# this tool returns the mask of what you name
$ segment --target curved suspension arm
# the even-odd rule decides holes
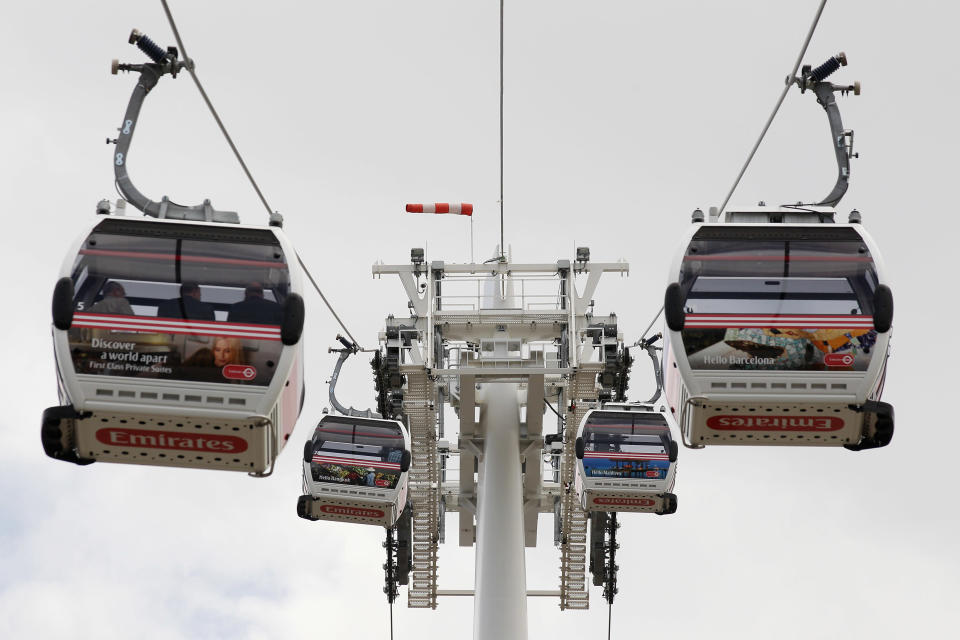
[[[114,61],[111,72],[126,71],[140,72],[140,77],[128,103],[118,137],[115,141],[114,168],[116,184],[125,199],[145,214],[153,217],[233,223],[240,222],[236,212],[214,210],[209,200],[205,200],[202,204],[189,207],[173,203],[165,195],[159,202],[151,200],[134,186],[127,172],[130,145],[145,97],[157,84],[161,76],[168,73],[174,77],[180,69],[192,65],[191,61],[179,61],[175,47],[165,51],[144,35],[133,29],[129,40],[151,58],[154,62],[145,64],[124,64]]]
[[[647,353],[651,360],[657,385],[656,393],[646,403],[653,404],[659,399],[662,393],[663,385],[662,371],[659,358],[657,353],[660,349],[654,345],[662,336],[658,333],[648,339],[639,341],[637,345],[644,349]]]
[[[382,418],[381,414],[370,409],[359,410],[352,407],[347,408],[337,401],[335,394],[335,389],[342,365],[350,355],[353,355],[357,350],[356,345],[339,335],[337,335],[337,339],[347,348],[340,350],[330,349],[330,351],[339,351],[340,355],[336,364],[329,383],[329,400],[332,407],[342,415],[349,416],[371,418]]]
[[[857,156],[852,152],[853,140],[853,131],[844,129],[839,109],[835,99],[835,91],[844,94],[852,91],[856,95],[860,94],[860,86],[858,82],[848,86],[837,86],[824,80],[842,66],[846,66],[847,62],[845,54],[841,52],[814,69],[805,66],[801,77],[796,80],[802,91],[810,88],[817,97],[817,101],[827,113],[831,134],[831,139],[838,167],[837,181],[829,194],[817,204],[835,207],[845,194],[849,186],[850,168],[850,159]]]

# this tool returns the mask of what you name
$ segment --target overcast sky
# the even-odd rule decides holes
[[[174,42],[158,1],[60,2],[6,2],[0,10],[0,39],[5,46],[0,107],[0,205],[9,224],[0,239],[7,292],[0,423],[0,638],[240,637],[245,638],[388,637],[388,608],[382,589],[382,529],[297,519],[301,446],[325,407],[336,325],[315,295],[308,295],[308,396],[299,425],[269,480],[221,472],[99,464],[81,468],[45,458],[39,440],[40,412],[57,401],[50,335],[50,295],[69,245],[91,219],[98,199],[114,197],[110,146],[136,77],[109,75],[110,59],[139,63],[143,56],[125,40],[135,26],[164,46]],[[960,562],[954,453],[960,445],[953,409],[956,363],[942,351],[958,306],[955,295],[958,117],[956,9],[951,2],[829,1],[806,59],[815,65],[843,49],[851,60],[836,82],[862,81],[863,95],[839,99],[845,125],[857,131],[851,188],[839,208],[842,220],[855,207],[883,251],[897,306],[885,399],[897,408],[897,431],[891,446],[873,451],[718,447],[681,453],[676,487],[680,511],[671,517],[622,517],[619,594],[613,612],[613,637],[816,638],[947,637],[957,626]],[[366,346],[374,346],[385,315],[407,313],[399,281],[370,278],[372,262],[405,263],[413,246],[426,246],[430,260],[467,261],[469,227],[463,218],[403,215],[405,202],[461,201],[474,203],[478,252],[489,255],[498,239],[498,2],[478,1],[257,2],[173,0],[172,8],[198,73],[274,209],[351,331]],[[629,260],[630,278],[609,277],[596,294],[597,312],[616,312],[629,342],[637,339],[660,305],[671,257],[694,208],[720,204],[769,112],[799,49],[818,2],[752,0],[655,2],[507,1],[505,84],[505,234],[517,262],[553,261],[589,245],[594,261]],[[130,153],[129,175],[148,196],[239,211],[244,222],[265,223],[267,217],[187,76],[165,78],[147,100]],[[812,95],[791,93],[732,202],[775,204],[820,199],[832,188],[836,171],[826,119]],[[529,638],[605,638],[607,609],[595,587],[588,612],[560,612],[555,599],[531,599]],[[470,637],[472,600],[442,599],[436,611],[407,609],[405,588],[395,609],[396,638]],[[552,546],[552,519],[542,517],[540,546],[527,552],[528,588],[557,589],[560,553]],[[457,548],[453,534],[440,553],[440,588],[472,588],[474,550]],[[348,364],[338,391],[343,403],[366,407],[374,399],[370,368],[359,359]],[[652,378],[640,360],[631,380],[631,400],[649,397]]]

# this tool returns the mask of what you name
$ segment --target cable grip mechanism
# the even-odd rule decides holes
[[[167,52],[147,36],[135,28],[133,28],[128,40],[130,44],[134,44],[152,60],[157,64],[162,64],[167,61],[168,55],[172,54],[175,59],[177,50],[172,46]]]
[[[128,42],[141,50],[153,63],[152,70],[161,75],[168,73],[174,78],[182,68],[194,69],[193,60],[179,60],[179,52],[176,47],[171,46],[164,49],[145,34],[134,28],[128,38]],[[151,65],[120,63],[118,59],[112,59],[111,64],[111,74],[115,75],[120,71],[127,71],[142,72]]]
[[[110,70],[115,76],[119,71],[138,72],[140,76],[126,109],[118,138],[108,141],[116,146],[113,159],[115,182],[123,198],[146,215],[154,217],[224,223],[239,223],[239,217],[236,212],[214,210],[208,199],[199,205],[189,206],[181,205],[171,201],[165,196],[159,201],[154,201],[139,191],[133,184],[127,171],[131,143],[144,99],[157,85],[161,77],[168,74],[175,78],[181,68],[193,69],[193,64],[190,60],[180,61],[177,47],[169,47],[165,50],[137,29],[133,29],[128,39],[129,43],[138,47],[152,61],[144,64],[126,64],[113,59]],[[271,223],[281,223],[272,216]]]
[[[809,89],[815,94],[818,103],[826,112],[830,128],[832,144],[838,168],[837,179],[831,192],[817,204],[825,206],[836,207],[848,188],[850,176],[850,160],[858,156],[853,151],[853,132],[843,127],[841,116],[835,98],[835,93],[860,95],[861,86],[859,82],[855,82],[851,85],[836,85],[825,80],[842,66],[847,66],[847,56],[841,51],[813,69],[810,65],[803,65],[801,76],[793,79],[799,87],[802,93]]]

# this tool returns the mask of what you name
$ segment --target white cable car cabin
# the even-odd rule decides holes
[[[608,404],[603,408],[589,411],[580,424],[576,441],[577,469],[575,488],[583,509],[589,512],[646,512],[660,514],[673,514],[677,508],[677,496],[672,493],[675,480],[678,446],[671,433],[671,427],[676,425],[664,406],[657,408],[648,404]]]
[[[672,411],[676,413],[685,445],[696,448],[706,445],[780,445],[841,446],[854,450],[884,446],[893,438],[894,408],[880,400],[886,368],[894,304],[876,244],[860,224],[860,213],[852,212],[849,224],[835,224],[832,208],[806,205],[802,208],[766,208],[726,213],[726,222],[706,222],[699,211],[672,268],[673,280],[665,295],[665,315],[669,338],[664,359],[665,392]]]
[[[61,405],[44,411],[41,440],[48,456],[82,464],[97,461],[233,470],[265,475],[290,436],[299,414],[303,398],[302,332],[304,315],[300,275],[292,246],[279,228],[110,216],[100,218],[78,241],[65,260],[53,299],[53,336]]]
[[[411,459],[409,434],[399,421],[338,415],[327,415],[321,419],[311,439],[305,442],[303,461],[303,495],[298,499],[297,513],[302,518],[310,520],[328,520],[393,527],[406,505],[408,474]]]
[[[304,307],[295,251],[280,229],[282,217],[274,212],[267,227],[241,226],[236,212],[216,211],[208,200],[193,207],[149,199],[134,186],[127,172],[131,143],[144,99],[165,74],[173,77],[189,63],[179,60],[176,48],[163,49],[135,29],[128,38],[153,61],[145,64],[113,64],[112,71],[140,72],[115,143],[113,163],[116,185],[126,201],[118,201],[118,215],[128,202],[151,218],[136,219],[110,214],[110,204],[104,200],[96,208],[101,217],[80,238],[66,258],[53,297],[53,336],[61,406],[47,408],[42,417],[41,439],[46,454],[54,458],[82,464],[99,461],[244,471],[260,476],[268,475],[295,425],[303,401],[302,335]]]

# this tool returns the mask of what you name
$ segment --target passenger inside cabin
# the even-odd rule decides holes
[[[246,287],[243,300],[232,305],[228,314],[227,322],[244,322],[260,324],[280,325],[282,318],[282,309],[279,303],[264,299],[264,292],[262,284],[258,282],[252,282]]]
[[[135,315],[133,310],[129,302],[125,297],[125,289],[121,284],[115,281],[109,281],[104,286],[102,291],[103,298],[89,307],[89,312],[96,313],[119,315]]]
[[[157,317],[189,319],[211,321],[215,321],[214,306],[201,301],[202,295],[200,287],[196,282],[183,282],[180,287],[180,297],[163,301],[158,305]]]

